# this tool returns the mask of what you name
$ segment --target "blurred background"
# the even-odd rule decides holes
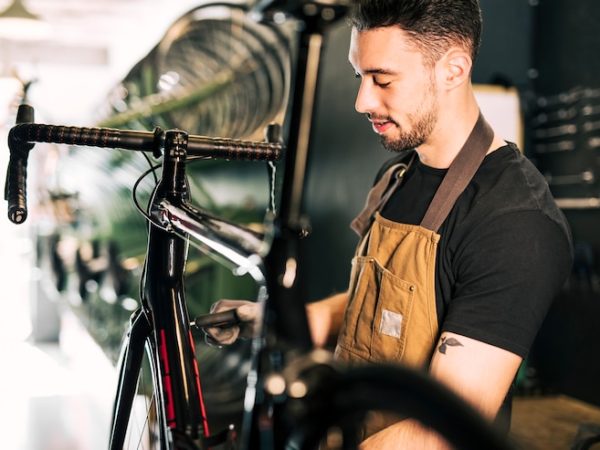
[[[36,121],[44,123],[145,129],[178,127],[195,134],[261,139],[264,126],[273,120],[285,124],[297,25],[281,15],[271,24],[257,24],[246,12],[253,2],[237,1],[213,3],[196,0],[0,0],[0,165],[3,178],[7,159],[6,135],[14,122],[17,105],[25,100],[36,109]],[[0,399],[0,428],[4,427],[9,449],[105,449],[116,375],[114,365],[128,317],[137,306],[137,290],[145,249],[146,228],[131,199],[131,186],[149,166],[143,158],[122,152],[38,144],[30,159],[30,219],[20,228],[0,220],[0,283],[4,308],[0,320]],[[483,44],[473,77],[484,113],[505,138],[516,142],[545,175],[573,229],[576,257],[572,276],[557,299],[517,380],[513,435],[526,448],[569,448],[583,424],[600,424],[600,359],[597,347],[600,337],[599,227],[600,219],[600,57],[600,4],[595,0],[481,0],[484,18]],[[353,111],[357,81],[347,61],[349,29],[341,22],[329,33],[322,66],[306,205],[312,231],[305,244],[301,274],[308,299],[317,299],[346,288],[350,257],[357,240],[347,225],[360,209],[379,166],[391,156],[381,149],[366,120]],[[190,179],[194,202],[222,216],[248,224],[261,223],[269,198],[269,180],[266,165],[201,162],[193,166]],[[247,368],[247,344],[241,343],[221,352],[206,347],[198,335],[198,353],[211,419],[220,424],[238,419],[241,408],[242,384]],[[218,298],[252,298],[256,288],[249,279],[237,277],[202,255],[192,251],[188,265],[188,298],[191,315],[204,312]],[[154,184],[149,179],[141,182],[139,196],[146,200]]]

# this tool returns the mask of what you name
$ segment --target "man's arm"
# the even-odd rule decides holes
[[[453,333],[444,332],[434,351],[430,368],[431,375],[452,390],[478,410],[491,421],[494,419],[506,395],[523,358],[503,349]],[[413,420],[405,420],[380,431],[362,443],[361,450],[414,448],[443,449],[448,448],[447,444],[434,433]]]
[[[260,326],[262,310],[258,303],[244,300],[234,300],[222,299],[212,305],[210,312],[215,314],[236,308],[241,324],[224,327],[213,327],[205,329],[207,340],[210,344],[229,345],[233,343],[240,337],[251,337],[255,335]],[[348,302],[348,293],[340,293],[319,301],[307,304],[306,311],[312,339],[316,347],[323,347],[335,339],[342,325],[345,309]]]
[[[348,293],[340,293],[319,301],[307,304],[306,309],[308,321],[313,342],[316,347],[322,347],[334,340],[337,336],[342,325],[345,309],[348,302]]]

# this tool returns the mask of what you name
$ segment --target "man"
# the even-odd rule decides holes
[[[514,146],[495,134],[480,115],[470,78],[480,41],[481,15],[478,0],[358,0],[353,10],[349,60],[361,82],[355,105],[358,112],[365,114],[386,149],[400,154],[382,169],[363,215],[353,224],[362,237],[355,257],[348,291],[307,306],[314,344],[323,346],[331,337],[337,337],[336,357],[351,362],[391,361],[428,368],[432,376],[460,395],[491,420],[498,418],[501,407],[507,413],[510,403],[505,401],[519,365],[527,353],[552,300],[569,273],[571,262],[570,237],[565,219],[556,206],[541,175]],[[404,420],[381,429],[363,442],[361,449],[406,448],[445,448],[443,441],[413,420]],[[254,320],[257,311],[252,304],[223,301],[215,305],[215,311],[237,308],[242,319]],[[226,344],[236,339],[239,329],[211,330],[214,338]]]

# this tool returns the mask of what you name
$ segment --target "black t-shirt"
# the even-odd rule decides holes
[[[512,143],[487,155],[471,181],[438,231],[441,236],[437,251],[435,287],[437,313],[441,331],[453,332],[509,351],[525,358],[552,301],[569,274],[572,261],[572,248],[569,227],[565,218],[554,202],[544,178]],[[428,167],[415,158],[400,188],[393,193],[381,212],[383,217],[397,222],[415,225],[419,225],[447,170]],[[509,432],[512,394],[509,392],[499,411],[496,424],[500,431]],[[407,157],[402,155],[389,161],[382,167],[379,178],[389,166]]]
[[[552,198],[545,180],[533,165],[511,143],[487,155],[438,232],[441,236],[436,261],[436,302],[440,331],[452,332],[505,349],[524,358],[528,351],[553,299],[568,276],[572,262],[570,233],[566,220]],[[416,225],[420,223],[447,170],[428,167],[415,158],[401,186],[391,197],[381,212],[383,217],[398,222]],[[381,173],[400,158],[395,158],[383,167]]]

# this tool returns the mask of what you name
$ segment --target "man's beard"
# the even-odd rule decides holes
[[[386,150],[399,153],[408,150],[416,148],[423,144],[430,136],[437,122],[437,103],[435,94],[430,92],[430,96],[423,108],[419,109],[416,114],[407,116],[412,126],[411,130],[407,131],[402,130],[399,124],[391,118],[387,118],[394,123],[399,132],[399,136],[394,138],[390,138],[383,135],[380,136],[381,143]]]

